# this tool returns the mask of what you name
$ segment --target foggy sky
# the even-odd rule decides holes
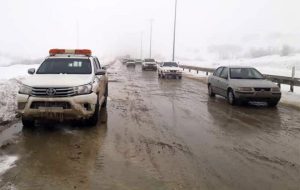
[[[99,56],[112,56],[129,53],[139,57],[140,53],[141,32],[143,34],[143,54],[147,57],[149,53],[149,19],[153,17],[153,54],[162,56],[166,58],[171,58],[174,9],[174,0],[42,0],[2,0],[0,8],[0,54],[9,56],[27,58],[37,58],[46,56],[50,48],[77,48],[77,30],[79,34],[79,48],[90,48]],[[192,53],[200,53],[210,45],[223,44],[238,44],[242,46],[263,46],[287,44],[295,45],[299,44],[300,24],[299,10],[300,0],[178,0],[177,57]]]

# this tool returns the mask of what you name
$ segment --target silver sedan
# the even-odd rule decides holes
[[[210,97],[213,97],[217,94],[222,96],[226,98],[231,105],[247,103],[250,101],[262,101],[267,102],[270,107],[276,106],[280,100],[281,96],[281,91],[279,87],[274,83],[265,79],[263,75],[258,71],[254,68],[248,67],[219,67],[208,79],[208,92]]]

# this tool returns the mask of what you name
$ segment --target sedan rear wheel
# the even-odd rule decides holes
[[[208,85],[208,93],[210,97],[215,97],[215,93],[214,93],[212,88],[211,85]]]

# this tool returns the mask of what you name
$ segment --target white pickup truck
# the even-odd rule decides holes
[[[182,77],[182,70],[176,62],[165,62],[161,63],[158,67],[158,77],[160,78],[173,77],[181,79]]]
[[[108,93],[108,80],[105,67],[101,67],[100,63],[97,57],[93,56],[91,50],[75,50],[53,49],[49,51],[50,56],[46,58],[37,70],[29,68],[28,73],[32,75],[23,81],[17,96],[18,110],[22,117],[22,122],[25,127],[29,126],[34,126],[36,120],[56,120],[60,121],[69,120],[83,120],[89,125],[93,125],[97,124],[100,108],[106,106]]]

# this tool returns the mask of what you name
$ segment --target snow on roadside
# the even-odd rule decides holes
[[[17,65],[4,66],[0,66],[0,124],[6,123],[11,121],[15,119],[16,117],[17,104],[16,97],[19,87],[21,83],[20,80],[24,77],[28,76],[30,75],[26,72],[30,68],[37,68],[38,66],[37,64],[33,65],[19,64],[15,64]]]
[[[10,79],[10,80],[2,82],[0,82],[0,124],[8,122],[14,120],[16,117],[17,103],[16,98],[18,90],[20,85],[20,81],[16,79]]]
[[[300,94],[296,94],[291,92],[286,92],[284,91],[282,95],[281,101],[282,103],[290,105],[296,107],[300,108]]]
[[[0,175],[4,174],[5,172],[15,166],[15,162],[19,159],[18,158],[17,156],[13,156],[3,155],[4,156],[0,156]]]
[[[39,65],[37,64],[33,65],[18,65],[4,66],[0,66],[0,81],[3,80],[7,80],[13,78],[26,76],[30,76],[27,73],[27,72],[29,68],[33,68],[37,69]]]

